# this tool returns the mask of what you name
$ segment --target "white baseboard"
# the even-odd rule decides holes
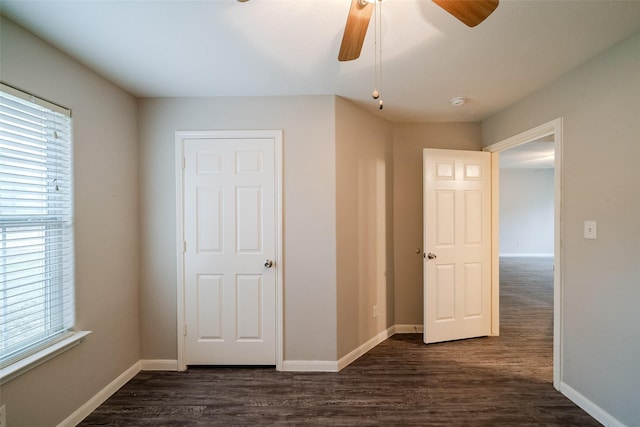
[[[158,359],[156,360],[141,360],[140,362],[142,371],[178,371],[178,361],[170,359]]]
[[[321,361],[317,360],[313,361],[307,360],[284,360],[282,371],[301,372],[338,372],[338,361]]]
[[[586,397],[570,386],[563,382],[560,382],[560,392],[603,425],[609,427],[625,427],[625,425]]]
[[[77,425],[85,418],[89,415],[118,390],[138,373],[140,372],[141,363],[138,361],[105,387],[58,425],[58,427],[73,427]]]
[[[338,361],[338,370],[340,371],[376,346],[384,341],[395,333],[395,327],[391,325],[391,327],[375,336],[369,340],[340,359]]]
[[[395,325],[395,333],[400,333],[404,334],[409,333],[423,333],[423,325],[420,325],[402,324],[400,325]]]
[[[499,257],[549,257],[554,257],[554,253],[500,253]]]

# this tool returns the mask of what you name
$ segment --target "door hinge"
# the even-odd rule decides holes
[[[183,330],[183,336],[187,336],[188,332],[188,328],[186,324],[185,323]]]
[[[185,253],[187,249],[187,245],[186,241],[183,241],[183,253]]]
[[[186,157],[182,157],[182,169],[184,170],[186,167]]]

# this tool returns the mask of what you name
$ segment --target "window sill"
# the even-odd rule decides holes
[[[76,331],[70,336],[62,340],[57,342],[46,348],[14,363],[0,370],[0,385],[4,384],[60,354],[74,347],[80,343],[82,339],[91,333],[91,331]]]

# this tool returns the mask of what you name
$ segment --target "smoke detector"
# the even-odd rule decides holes
[[[468,98],[464,96],[459,96],[461,97],[455,97],[451,99],[449,101],[452,106],[457,107],[464,105],[468,100]]]

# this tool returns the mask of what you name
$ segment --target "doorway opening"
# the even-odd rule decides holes
[[[493,199],[492,220],[493,237],[492,270],[494,275],[492,279],[492,335],[499,335],[500,286],[499,281],[501,242],[505,246],[505,250],[511,250],[517,253],[520,242],[515,242],[515,247],[507,247],[505,242],[499,241],[500,217],[500,198],[494,196],[500,194],[500,167],[501,157],[506,158],[505,162],[522,162],[524,158],[529,157],[529,161],[547,165],[553,155],[553,249],[552,254],[553,264],[553,383],[555,388],[559,389],[561,374],[561,333],[562,329],[561,302],[562,275],[561,252],[561,227],[560,220],[561,216],[562,148],[562,118],[554,120],[489,146],[483,149],[492,153],[493,183],[492,191],[494,195]],[[509,245],[514,245],[514,241],[509,241]],[[548,151],[552,146],[553,152]],[[535,246],[540,248],[545,246]]]

